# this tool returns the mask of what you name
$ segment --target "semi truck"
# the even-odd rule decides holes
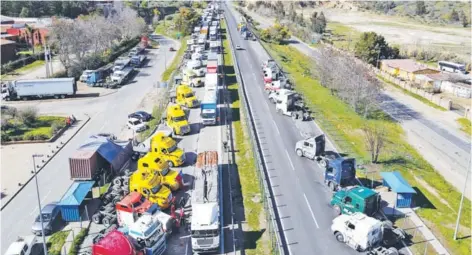
[[[381,208],[382,200],[380,194],[369,188],[361,186],[353,186],[341,189],[333,194],[330,204],[334,209],[337,215],[344,214],[352,214],[358,212],[365,214],[368,216],[372,217],[378,213]]]
[[[207,62],[207,75],[209,74],[218,73],[218,61],[216,60],[210,60],[208,61]]]
[[[186,85],[178,85],[176,89],[175,90],[175,100],[177,104],[190,108],[194,108],[199,106],[200,102],[199,101],[195,95],[194,91],[188,86]]]
[[[48,97],[61,98],[66,98],[64,97],[75,95],[77,88],[76,82],[74,78],[52,78],[50,79],[17,80],[2,84],[2,99],[7,101],[14,100],[26,100],[35,98],[39,99]]]
[[[151,138],[150,145],[150,152],[157,154],[167,163],[169,167],[175,167],[182,166],[185,162],[186,158],[184,150],[183,150],[177,146],[177,142],[172,138],[162,132],[158,132]]]
[[[193,70],[188,70],[188,69],[183,71],[182,79],[181,83],[187,85],[191,87],[199,87],[203,86],[204,83],[202,78],[197,76]]]
[[[307,121],[311,119],[311,113],[308,107],[304,104],[303,100],[299,94],[293,91],[288,90],[284,89],[283,92],[279,91],[278,92],[274,92],[269,96],[273,97],[276,104],[276,112],[284,115],[291,116],[295,120]]]
[[[147,198],[150,202],[155,203],[162,209],[168,209],[173,197],[170,189],[162,183],[161,178],[158,174],[155,174],[152,172],[136,170],[131,176],[129,183],[129,188],[130,192],[138,192]]]
[[[130,65],[130,58],[128,57],[120,57],[116,60],[115,60],[113,69],[112,70],[114,71],[121,70]]]
[[[39,243],[36,236],[34,235],[29,235],[31,236],[20,237],[14,242],[10,244],[10,245],[5,253],[5,255],[39,255],[44,253],[42,243]]]
[[[354,158],[345,158],[333,153],[325,153],[325,137],[323,134],[318,136],[299,141],[296,143],[295,150],[297,155],[301,157],[306,157],[316,161],[325,171],[324,175],[325,183],[329,186],[331,190],[335,191],[341,188],[358,184],[356,177],[356,162]]]
[[[168,106],[162,117],[168,127],[172,128],[173,132],[173,134],[180,135],[184,135],[190,133],[191,129],[186,116],[185,112],[180,105],[173,104]]]
[[[137,241],[144,251],[144,254],[148,255],[162,255],[166,250],[166,237],[163,231],[163,225],[158,218],[152,215],[148,214],[144,214],[134,223],[130,225],[128,233],[130,237]]]
[[[112,82],[118,85],[124,85],[130,79],[131,75],[134,70],[133,67],[126,67],[122,69],[114,71],[112,75],[110,77]]]
[[[141,248],[131,237],[132,236],[127,236],[123,233],[117,230],[113,230],[106,235],[102,238],[92,245],[92,255],[113,255],[117,254],[126,255],[145,255]]]
[[[218,74],[216,73],[207,73],[205,76],[205,90],[216,90],[218,87]]]
[[[135,55],[131,57],[131,66],[136,67],[140,67],[142,66],[144,62],[147,58],[145,55]]]
[[[218,153],[215,151],[205,151],[197,155],[196,168],[195,172],[200,174],[195,176],[194,185],[194,189],[191,196],[191,226],[190,228],[192,249],[194,253],[209,252],[217,252],[220,245],[220,243],[219,188],[220,183],[218,165]]]
[[[203,125],[215,125],[217,122],[217,90],[206,90],[204,96],[204,98],[200,105],[201,113],[200,115],[202,120]]]
[[[112,72],[113,64],[109,64],[104,66],[99,68],[100,69],[90,71],[89,75],[87,77],[86,81],[87,85],[91,87],[98,86],[102,85],[105,81],[106,77],[110,75]]]
[[[152,203],[143,196],[143,195],[138,192],[131,192],[120,201],[115,204],[116,210],[118,225],[122,227],[127,227],[134,223],[139,216],[143,214],[151,208]]]
[[[160,158],[160,153],[149,152],[143,157],[138,160],[137,166],[139,171],[145,171],[157,173],[161,178],[163,184],[169,187],[172,191],[176,191],[183,186],[182,181],[182,177],[178,172],[171,169],[170,168],[165,160],[161,156]]]

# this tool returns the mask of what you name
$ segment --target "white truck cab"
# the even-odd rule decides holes
[[[151,250],[151,254],[159,255],[164,253],[166,249],[166,239],[163,231],[161,222],[157,218],[150,214],[144,214],[133,224],[129,228],[129,235],[140,243],[143,244],[146,248]]]
[[[219,208],[218,203],[205,203],[201,204],[200,203],[196,204],[192,204],[191,229],[191,238],[192,248],[194,252],[203,252],[218,251],[220,243],[219,218]]]
[[[37,237],[32,235],[33,236],[20,237],[14,242],[9,246],[5,254],[6,255],[34,255],[38,254],[38,255],[42,252],[41,251],[37,250],[36,252],[36,247],[40,247],[40,250],[43,250],[42,249],[42,245],[35,245],[37,242]]]
[[[381,245],[383,238],[383,226],[382,222],[374,218],[365,215],[361,213],[356,213],[349,215],[340,215],[333,220],[331,227],[332,232],[338,241],[346,244],[357,251],[365,251]]]

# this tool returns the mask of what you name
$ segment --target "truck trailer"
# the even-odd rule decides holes
[[[14,100],[27,100],[33,98],[40,98],[38,99],[49,97],[60,98],[64,98],[67,96],[71,96],[76,94],[77,88],[76,82],[74,78],[54,78],[50,79],[42,79],[24,80],[20,80],[12,81],[2,85],[2,99],[7,101]]]
[[[217,121],[217,104],[218,106],[217,97],[217,90],[206,90],[204,96],[204,98],[200,105],[201,111],[200,117],[201,115],[203,125],[215,125]]]

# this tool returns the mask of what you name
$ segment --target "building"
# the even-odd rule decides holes
[[[385,60],[381,60],[381,64],[380,69],[385,72],[389,73],[391,75],[403,80],[408,81],[415,81],[416,75],[440,73],[439,70],[432,69],[415,61],[411,59],[389,59]]]
[[[1,63],[2,65],[11,61],[14,61],[16,58],[16,42],[11,40],[1,39],[0,38],[1,57]]]
[[[455,73],[451,73],[441,72],[443,73],[430,74],[416,75],[416,79],[415,82],[420,85],[423,89],[428,90],[436,93],[443,92],[451,94],[458,97],[467,98],[471,98],[472,91],[471,90],[471,77],[469,76]]]
[[[35,45],[40,45],[45,41],[46,37],[48,34],[48,29],[44,28],[34,28],[34,32],[32,36],[29,35],[25,24],[14,24],[12,27],[6,30],[7,34],[13,35],[17,36],[20,40],[23,39],[28,38],[30,44],[32,43]]]

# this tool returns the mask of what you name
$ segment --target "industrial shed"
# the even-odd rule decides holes
[[[408,183],[397,170],[393,172],[382,172],[380,173],[383,179],[383,186],[387,187],[396,193],[395,207],[400,208],[407,208],[411,207],[413,195],[417,193]]]
[[[84,211],[85,206],[83,202],[91,190],[95,182],[93,181],[74,181],[67,191],[63,196],[58,204],[60,208],[62,217],[64,221],[68,222],[75,221],[81,221],[81,216],[83,209]]]

